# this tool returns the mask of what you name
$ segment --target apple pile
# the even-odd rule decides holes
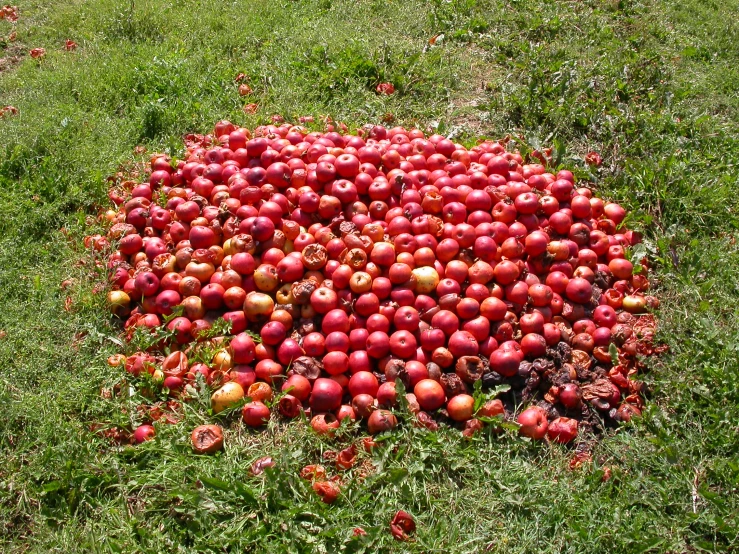
[[[567,170],[549,171],[549,152],[534,152],[526,159],[504,142],[484,141],[469,149],[437,134],[427,137],[417,129],[369,127],[354,136],[333,131],[315,132],[288,124],[261,126],[253,132],[221,120],[210,135],[188,135],[184,160],[154,154],[144,179],[117,180],[108,195],[116,207],[103,215],[110,226],[106,236],[87,237],[94,249],[107,252],[112,287],[107,297],[113,313],[123,318],[128,339],[151,337],[145,348],[111,360],[141,382],[186,402],[200,379],[211,388],[214,414],[239,405],[245,425],[260,428],[276,412],[289,419],[305,413],[318,433],[333,433],[343,419],[363,420],[372,435],[395,427],[400,404],[412,411],[417,424],[434,430],[441,421],[462,428],[467,436],[499,419],[516,419],[524,436],[567,443],[575,439],[583,423],[627,421],[642,409],[642,384],[633,378],[641,364],[636,355],[653,353],[654,317],[644,314],[658,302],[648,295],[647,261],[630,262],[627,250],[641,239],[624,225],[626,210],[595,196]],[[214,436],[212,428],[197,435],[201,438]],[[154,428],[139,433],[150,439]]]

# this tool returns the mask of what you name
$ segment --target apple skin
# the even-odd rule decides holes
[[[157,276],[152,272],[142,272],[134,278],[135,288],[145,296],[152,296],[158,291],[160,282]]]
[[[521,426],[519,429],[519,433],[524,436],[534,439],[539,440],[543,439],[547,435],[548,425],[547,416],[545,410],[537,406],[532,406],[523,411],[518,417],[517,421]]]
[[[265,404],[260,401],[252,401],[243,406],[242,411],[242,419],[247,426],[256,428],[264,426],[270,417],[270,411]]]
[[[444,390],[437,381],[430,379],[422,379],[414,386],[414,393],[421,409],[431,412],[443,406],[446,401]]]
[[[505,416],[505,409],[503,404],[500,399],[495,399],[487,401],[478,411],[476,415],[487,417]]]
[[[338,304],[338,296],[334,291],[325,287],[318,287],[311,295],[310,304],[318,314],[327,314],[332,310],[337,308]]]
[[[390,352],[394,355],[400,358],[405,359],[411,358],[417,349],[417,342],[414,336],[411,332],[403,330],[394,332],[390,337],[389,342]]]
[[[134,441],[138,444],[154,439],[156,432],[153,426],[146,424],[140,426],[135,430],[133,435]]]
[[[390,339],[386,333],[381,331],[375,331],[368,336],[366,343],[366,351],[370,357],[378,359],[385,357],[390,351]]]
[[[450,399],[447,404],[447,411],[452,419],[458,422],[465,422],[472,418],[474,414],[474,398],[467,394],[458,394]]]
[[[577,437],[578,431],[578,421],[574,419],[563,417],[559,417],[552,421],[548,426],[547,435],[550,440],[564,444],[571,442]]]

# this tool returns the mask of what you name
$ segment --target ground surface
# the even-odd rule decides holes
[[[286,1],[268,2],[20,0],[16,41],[10,42],[11,23],[0,20],[0,105],[17,105],[20,115],[0,120],[0,549],[6,552],[144,551],[381,552],[677,552],[737,550],[739,522],[739,253],[737,248],[739,136],[739,30],[736,0],[629,1],[441,0]],[[589,173],[581,158],[591,149],[603,154],[604,165],[591,176],[599,193],[633,209],[633,225],[644,229],[662,300],[661,333],[671,352],[650,366],[651,403],[644,418],[605,438],[594,450],[593,461],[570,471],[571,450],[504,437],[463,441],[456,432],[422,433],[413,429],[393,435],[366,481],[352,480],[335,506],[322,505],[295,472],[332,446],[313,437],[299,424],[252,435],[235,422],[228,430],[226,451],[215,457],[196,457],[189,450],[188,433],[202,418],[193,408],[179,424],[160,428],[157,440],[136,448],[117,448],[89,431],[90,423],[132,424],[132,405],[102,399],[99,390],[120,377],[104,360],[116,350],[117,329],[103,309],[104,295],[93,292],[104,276],[82,263],[86,219],[105,204],[106,178],[131,158],[137,144],[178,155],[184,132],[207,131],[221,117],[252,127],[277,112],[294,121],[301,115],[330,115],[353,128],[391,114],[399,124],[429,127],[473,143],[476,136],[519,135],[523,148],[555,144],[562,163]],[[396,509],[411,511],[419,524],[415,543],[395,543],[387,527]],[[250,462],[267,453],[276,457],[279,467],[264,480],[248,477]],[[233,78],[244,71],[255,92],[250,99],[239,98]],[[392,81],[399,93],[382,98],[372,91],[378,81]],[[32,47],[45,47],[48,55],[39,62],[26,55]],[[260,104],[255,116],[240,110],[247,101]],[[363,540],[350,538],[358,525],[369,533]],[[74,53],[63,50],[68,37],[80,45]],[[601,481],[606,466],[613,477]]]

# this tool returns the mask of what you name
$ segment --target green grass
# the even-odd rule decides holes
[[[15,104],[21,114],[0,120],[0,364],[0,547],[3,551],[246,552],[663,552],[736,551],[739,547],[739,306],[738,195],[739,133],[737,0],[658,1],[410,0],[237,2],[70,0],[52,2],[19,2],[18,43],[0,41],[0,58],[43,45],[48,54],[40,63],[27,57],[0,75],[0,105]],[[633,226],[644,230],[662,307],[658,316],[669,353],[649,363],[650,402],[644,418],[605,437],[593,451],[593,462],[574,472],[568,468],[571,450],[502,436],[463,441],[456,432],[424,433],[407,426],[371,458],[376,467],[365,481],[350,472],[343,496],[332,506],[322,505],[296,471],[337,445],[315,438],[301,422],[254,433],[227,419],[226,451],[214,457],[195,457],[189,449],[189,430],[206,419],[194,405],[177,425],[159,427],[155,442],[118,449],[88,430],[91,423],[135,425],[138,399],[104,400],[99,391],[121,377],[104,360],[117,350],[118,327],[104,312],[104,295],[92,291],[106,276],[90,262],[81,242],[106,200],[106,178],[132,159],[135,145],[179,155],[183,133],[207,131],[223,117],[251,127],[278,113],[292,121],[303,115],[329,115],[353,128],[393,115],[397,123],[442,132],[472,144],[477,136],[514,136],[522,149],[554,145],[562,163],[593,183],[601,195],[629,206]],[[411,512],[419,523],[415,543],[393,541],[387,524],[397,508]],[[249,477],[250,463],[268,453],[279,463],[265,478]],[[240,99],[233,79],[239,71],[248,75],[254,96]],[[594,174],[581,160],[590,149],[602,153],[604,165]],[[377,96],[373,86],[385,80],[395,83],[395,96]],[[250,117],[240,110],[245,102],[259,102],[259,111]],[[62,50],[67,37],[80,44],[73,54]],[[363,540],[351,538],[357,525],[369,532]],[[0,20],[0,38],[9,36],[10,23]],[[604,467],[612,469],[613,479],[601,482]],[[74,280],[69,290],[59,288],[64,279]],[[432,48],[427,41],[443,33]]]

